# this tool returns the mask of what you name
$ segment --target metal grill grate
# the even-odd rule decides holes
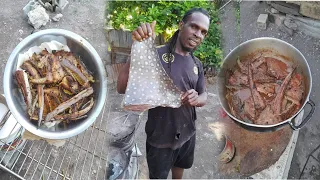
[[[108,112],[105,118],[105,112],[106,108],[104,107],[103,111],[92,126],[82,133],[76,136],[66,140],[65,144],[58,148],[55,146],[49,144],[43,140],[34,141],[21,139],[21,134],[15,141],[16,143],[9,144],[0,140],[1,157],[0,167],[21,179],[47,179],[51,180],[58,179],[87,179],[91,180],[98,179],[105,179],[106,175],[107,157],[107,148],[109,145],[107,142],[107,120],[110,113],[111,104],[108,108]],[[20,128],[22,133],[23,128]]]

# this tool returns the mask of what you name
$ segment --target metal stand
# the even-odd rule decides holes
[[[45,140],[34,141],[21,139],[21,134],[19,134],[16,140],[11,143],[4,140],[0,140],[1,144],[0,149],[1,150],[0,157],[0,168],[1,168],[21,179],[69,179],[86,179],[91,180],[96,179],[105,179],[106,175],[107,154],[108,150],[107,135],[107,116],[105,116],[105,107],[104,110],[93,124],[84,132],[76,136],[66,140],[65,144],[59,148],[49,144]],[[19,130],[24,131],[23,126]]]

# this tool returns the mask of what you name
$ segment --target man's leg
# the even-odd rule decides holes
[[[194,135],[194,136],[190,138],[190,140],[185,143],[179,150],[176,161],[175,161],[174,165],[171,170],[172,170],[172,178],[175,179],[182,179],[183,175],[184,169],[188,169],[191,168],[194,160],[194,155],[195,143],[196,135]]]
[[[183,175],[184,169],[178,167],[174,167],[171,169],[172,173],[172,179],[182,179]]]
[[[173,150],[168,148],[157,148],[152,146],[148,143],[146,143],[147,159],[148,166],[149,170],[149,178],[152,179],[167,179],[169,172],[172,167],[173,161]]]

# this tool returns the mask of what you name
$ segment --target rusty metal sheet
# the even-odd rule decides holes
[[[289,142],[292,135],[292,129],[288,126],[276,131],[272,132],[262,132],[250,131],[241,127],[237,124],[231,119],[228,116],[210,124],[210,128],[215,132],[222,134],[226,134],[229,139],[234,143],[236,150],[235,155],[232,161],[226,164],[222,163],[218,163],[218,169],[219,173],[223,174],[223,177],[230,178],[248,177],[265,169],[269,167],[277,161],[280,157],[286,148]]]

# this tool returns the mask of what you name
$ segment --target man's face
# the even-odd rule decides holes
[[[193,50],[198,46],[199,46],[208,32],[210,21],[209,23],[209,18],[205,15],[201,13],[197,12],[195,12],[188,18],[186,23],[182,22],[180,22],[179,27],[180,31],[179,36],[179,41],[183,50],[189,52]]]

